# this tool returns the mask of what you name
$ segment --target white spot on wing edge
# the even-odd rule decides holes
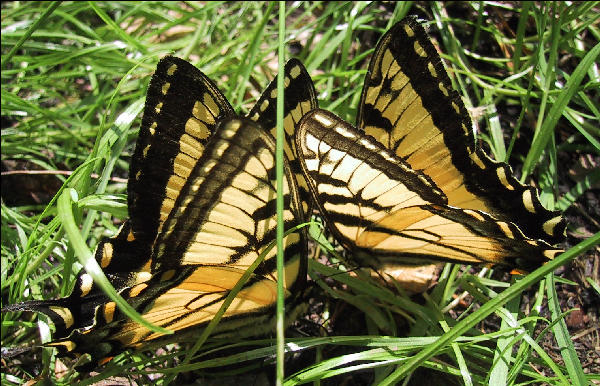
[[[176,64],[172,64],[167,70],[167,74],[168,76],[172,76],[177,70],[177,66]]]
[[[81,297],[88,295],[91,290],[93,286],[93,278],[88,274],[86,273],[81,275],[80,280],[81,278],[81,283],[80,287],[81,293],[82,291]]]
[[[70,328],[74,324],[74,320],[71,312],[68,308],[56,306],[50,306],[49,309],[59,315],[62,320],[64,321],[66,328]]]
[[[562,220],[562,216],[557,216],[543,223],[543,230],[549,235],[553,235],[554,233],[554,229],[558,223]]]
[[[523,194],[522,198],[524,206],[526,210],[532,213],[536,213],[536,211],[533,204],[533,200],[532,195],[530,190],[528,189],[523,192]]]
[[[317,113],[313,115],[313,119],[323,125],[327,127],[330,127],[335,123],[323,114],[319,113]]]

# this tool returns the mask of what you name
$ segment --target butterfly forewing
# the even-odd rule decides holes
[[[407,264],[421,264],[438,261],[503,264],[530,270],[551,258],[560,251],[543,242],[527,239],[514,224],[501,221],[484,212],[453,207],[446,204],[446,197],[424,173],[414,170],[405,162],[384,148],[370,136],[366,136],[333,114],[323,110],[314,110],[306,115],[300,123],[296,138],[302,167],[307,177],[310,188],[330,229],[361,264],[377,268],[388,265]]]
[[[427,204],[432,202],[442,204],[446,202],[446,198],[425,175],[412,169],[376,142],[362,134],[332,113],[317,109],[305,115],[300,124],[295,137],[302,168],[306,176],[315,201],[336,235],[348,248],[353,249],[357,239],[366,227],[383,219],[390,213],[400,207]]]
[[[139,134],[130,166],[128,185],[128,206],[130,218],[114,238],[103,240],[96,249],[96,258],[105,272],[123,276],[132,271],[150,271],[150,257],[154,241],[162,225],[168,216],[181,189],[219,121],[225,117],[233,115],[234,111],[227,100],[210,79],[193,65],[179,58],[168,56],[160,60],[148,87],[146,102]]]
[[[165,224],[163,231],[158,237],[153,257],[156,264],[153,269],[158,270],[180,265],[222,265],[235,266],[245,270],[257,257],[265,246],[274,239],[276,223],[274,214],[276,202],[274,144],[271,136],[263,131],[257,124],[246,120],[233,120],[226,123],[211,147],[211,154],[206,152],[187,185],[183,188],[175,210]],[[298,223],[303,217],[300,207],[295,181],[286,164],[284,191],[284,218],[286,230]],[[272,275],[275,266],[273,249],[255,273]],[[288,236],[291,249],[301,244],[297,233]]]
[[[394,25],[379,41],[369,67],[363,90],[356,125],[405,160],[414,169],[424,171],[447,196],[449,205],[488,212],[501,220],[513,222],[530,237],[542,239],[553,243],[562,240],[565,227],[559,213],[546,210],[540,203],[534,188],[523,185],[513,177],[510,167],[506,164],[493,161],[475,146],[470,117],[458,93],[454,90],[440,57],[424,29],[414,18],[408,18]]]
[[[174,205],[181,189],[202,153],[218,122],[224,118],[233,115],[234,111],[227,100],[210,79],[189,62],[173,57],[165,57],[159,63],[148,89],[143,119],[131,164],[128,186],[129,207],[133,233],[135,237],[152,243]]]
[[[318,107],[314,85],[305,68],[299,60],[291,59],[286,64],[284,70],[284,131],[285,137],[284,150],[290,164],[290,168],[296,177],[302,204],[304,205],[304,214],[308,213],[311,200],[305,180],[297,160],[297,153],[294,140],[294,135],[296,126],[304,114]],[[276,137],[277,77],[269,85],[248,115],[250,119],[254,120]]]

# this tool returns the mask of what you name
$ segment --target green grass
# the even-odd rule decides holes
[[[116,234],[114,219],[126,219],[126,177],[149,79],[160,57],[170,53],[191,61],[215,81],[237,111],[246,112],[277,71],[278,9],[265,3],[78,2],[6,2],[2,4],[2,161],[17,161],[22,175],[2,175],[2,304],[69,295],[81,256],[90,253],[101,238]],[[495,158],[508,161],[528,181],[537,181],[545,205],[567,211],[569,220],[569,246],[584,240],[586,191],[599,184],[600,174],[596,168],[582,169],[575,177],[568,174],[581,158],[600,154],[599,71],[597,61],[600,36],[598,3],[517,3],[400,4],[307,2],[290,4],[286,11],[286,37],[301,49],[293,54],[304,62],[316,85],[321,106],[354,123],[367,64],[378,36],[406,14],[416,14],[429,21],[430,29],[451,69],[455,85],[470,107],[477,107],[479,136]],[[347,330],[336,330],[335,317],[342,302],[353,305],[352,319],[364,326],[359,335],[294,338],[295,350],[322,358],[286,378],[286,384],[344,379],[342,375],[366,376],[371,383],[410,381],[413,370],[431,369],[446,375],[446,381],[466,384],[583,383],[599,375],[585,374],[563,318],[568,311],[559,300],[554,284],[562,279],[551,272],[599,243],[597,233],[553,262],[509,285],[498,272],[451,265],[444,268],[438,285],[417,301],[387,288],[371,278],[351,276],[341,265],[329,266],[310,260],[310,271],[327,295],[320,298],[322,330],[334,335],[347,334]],[[120,374],[138,383],[151,383],[150,373],[257,373],[262,361],[275,356],[274,340],[229,342],[238,353],[222,352],[217,341],[205,344],[189,365],[176,367],[185,355],[174,346],[150,357],[137,353],[122,355],[95,376],[78,382],[86,384]],[[88,374],[57,374],[53,351],[37,349],[5,361],[1,377],[4,384],[22,383],[40,375],[67,385]],[[52,338],[43,316],[2,314],[2,347],[29,345]],[[62,205],[70,205],[74,217],[66,220],[57,198],[69,192]],[[455,298],[466,297],[470,304],[463,308]],[[548,354],[547,341],[559,348]],[[587,225],[587,234],[599,231]],[[237,368],[221,367],[242,362]]]

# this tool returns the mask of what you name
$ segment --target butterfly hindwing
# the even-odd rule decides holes
[[[412,168],[404,161],[386,149],[371,137],[365,135],[332,113],[317,109],[305,115],[299,125],[296,140],[302,166],[314,197],[332,232],[361,264],[376,268],[390,264],[420,264],[439,261],[503,264],[530,270],[551,258],[559,251],[544,242],[527,239],[515,224],[499,220],[482,211],[458,208],[447,205],[447,197],[426,174]]]
[[[459,94],[454,90],[440,57],[424,29],[414,18],[408,18],[393,26],[380,40],[376,48],[365,81],[356,125],[408,163],[411,167],[428,175],[447,196],[449,205],[488,212],[500,220],[513,222],[530,237],[556,243],[562,239],[565,225],[558,212],[547,211],[540,203],[534,188],[522,184],[513,177],[511,169],[507,164],[491,160],[486,154],[475,146],[471,120]]]
[[[78,354],[87,354],[91,355],[91,361],[77,366],[79,371],[90,371],[109,360],[115,355],[134,345],[128,343],[137,338],[122,329],[124,325],[137,323],[132,322],[117,308],[116,304],[105,296],[97,300],[88,295],[79,299],[77,304],[72,304],[69,298],[39,302],[41,307],[25,309],[44,313],[50,317],[57,329],[53,340],[45,345],[57,348],[59,356]],[[131,283],[131,286],[120,288],[118,292],[137,312],[142,313],[154,304],[155,299],[162,294],[167,292],[191,275],[191,269],[181,269],[154,274],[140,283]],[[72,312],[80,312],[82,309],[93,314],[89,325],[69,329],[69,335],[58,334],[63,322],[77,322],[77,316]],[[117,339],[122,336],[127,336],[129,340],[123,339]],[[29,306],[34,302],[27,302],[25,306]],[[70,297],[74,297],[75,291]]]
[[[103,307],[107,304],[115,304],[94,282],[92,276],[82,270],[78,275],[74,289],[68,297],[50,300],[38,300],[4,306],[1,311],[31,311],[43,313],[49,317],[55,327],[54,339],[59,340],[71,335],[76,330],[87,331],[98,323],[97,309]],[[134,271],[118,273],[106,273],[107,278],[120,293],[138,285],[143,285],[151,279],[151,273],[144,271]]]
[[[150,345],[157,347],[175,341],[184,342],[194,341],[199,335],[198,329],[207,324],[220,308],[223,300],[240,277],[240,272],[226,267],[199,267],[190,266],[155,274],[144,286],[136,286],[121,290],[121,294],[143,315],[144,319],[156,325],[160,325],[177,332],[177,337],[160,335],[151,331],[145,327],[123,317],[114,303],[108,302],[97,307],[94,328],[89,330],[79,329],[72,332],[68,337],[54,340],[46,346],[57,347],[60,356],[85,353],[91,355],[91,361],[78,367],[78,371],[90,371],[127,349]],[[247,286],[238,293],[224,317],[213,330],[211,336],[222,338],[256,336],[270,331],[274,327],[276,316],[272,311],[273,289],[271,284],[260,283],[263,279],[252,276]],[[304,292],[292,294],[286,298],[285,308],[287,321],[295,320],[296,315],[306,310],[305,297]]]

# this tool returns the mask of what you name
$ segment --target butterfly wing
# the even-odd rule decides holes
[[[179,193],[213,132],[218,121],[234,114],[233,108],[211,80],[193,65],[179,58],[168,56],[160,60],[148,88],[143,118],[130,167],[128,185],[128,206],[130,219],[123,226],[116,237],[102,240],[96,248],[96,259],[107,275],[116,276],[122,280],[110,280],[117,289],[117,282],[126,282],[130,272],[150,270],[150,257],[153,243],[164,222],[168,216]]]
[[[310,194],[306,183],[297,160],[297,152],[295,147],[294,136],[296,126],[304,114],[318,107],[318,102],[316,98],[316,94],[312,80],[302,63],[296,59],[291,59],[286,64],[284,68],[284,117],[283,121],[285,137],[284,146],[284,151],[289,161],[291,169],[295,176],[298,183],[299,192],[304,208],[305,215],[309,212]],[[254,120],[276,137],[276,111],[277,89],[277,78],[275,78],[265,90],[248,115],[250,119]]]
[[[211,320],[233,288],[248,269],[259,257],[263,258],[226,311],[217,331],[233,334],[244,327],[247,334],[256,334],[266,330],[255,323],[274,320],[271,310],[277,298],[276,248],[272,246],[276,233],[276,195],[275,146],[273,138],[255,122],[241,118],[230,118],[222,121],[192,170],[157,238],[152,258],[154,264],[151,277],[120,289],[120,293],[147,321],[178,332],[203,326]],[[71,331],[48,345],[59,348],[59,355],[92,354],[92,367],[127,348],[139,346],[163,336],[125,318],[112,301],[98,300],[75,291],[69,298],[47,301],[25,303],[9,310],[32,310],[46,313],[57,326],[67,326]],[[306,235],[301,230],[285,235],[284,240],[285,269],[283,277],[287,300],[296,311],[301,304],[296,296],[303,288],[306,276]],[[285,161],[284,194],[284,229],[290,229],[302,223],[303,217],[295,180]],[[82,311],[93,315],[93,324],[74,329],[74,314]]]
[[[256,259],[262,247],[275,238],[275,208],[276,204],[274,143],[273,138],[258,125],[249,120],[235,119],[225,121],[219,134],[211,145],[211,152],[206,152],[182,192],[176,204],[177,210],[171,214],[157,240],[153,255],[153,271],[188,265],[221,265],[234,266],[244,270]],[[295,181],[286,161],[284,189],[284,224],[286,229],[301,223],[303,218]],[[275,268],[274,251],[272,251],[254,273],[272,277]],[[290,245],[298,247],[304,245],[299,234],[288,235]],[[298,259],[298,267],[302,266],[299,249],[290,255]]]
[[[390,264],[420,264],[439,261],[501,264],[528,269],[538,266],[560,252],[543,241],[535,241],[525,237],[514,224],[502,221],[484,212],[447,206],[447,197],[425,173],[413,169],[404,161],[386,149],[371,137],[363,134],[333,114],[323,110],[313,110],[300,121],[296,139],[301,163],[314,197],[331,231],[361,264],[377,268]]]
[[[188,62],[174,57],[166,57],[160,61],[148,89],[142,125],[132,160],[128,188],[129,205],[133,231],[135,237],[152,243],[172,209],[182,187],[200,157],[218,122],[235,113],[228,101],[208,77]]]
[[[554,243],[562,241],[565,225],[558,212],[548,211],[541,204],[534,188],[522,184],[513,177],[510,167],[505,163],[493,161],[480,149],[476,148],[469,115],[458,93],[454,90],[440,57],[424,29],[414,18],[408,18],[394,25],[380,40],[371,61],[364,86],[356,125],[404,160],[415,170],[420,170],[432,179],[448,198],[449,205],[488,212],[500,220],[513,222],[530,237]]]
[[[122,227],[117,237],[103,240],[96,249],[96,258],[106,273],[114,273],[123,276],[135,269],[150,270],[151,246],[173,206],[181,189],[219,121],[235,113],[225,97],[208,77],[191,64],[179,58],[168,56],[160,61],[149,85],[143,119],[131,164],[128,191],[130,220]],[[317,106],[313,83],[301,62],[292,58],[284,67],[285,85],[284,127],[286,134],[285,152],[290,160],[290,164],[301,186],[300,192],[304,199],[309,197],[295,157],[295,150],[288,144],[294,144],[291,139],[295,126],[304,113]],[[266,88],[248,116],[274,134],[276,123],[276,78]]]

